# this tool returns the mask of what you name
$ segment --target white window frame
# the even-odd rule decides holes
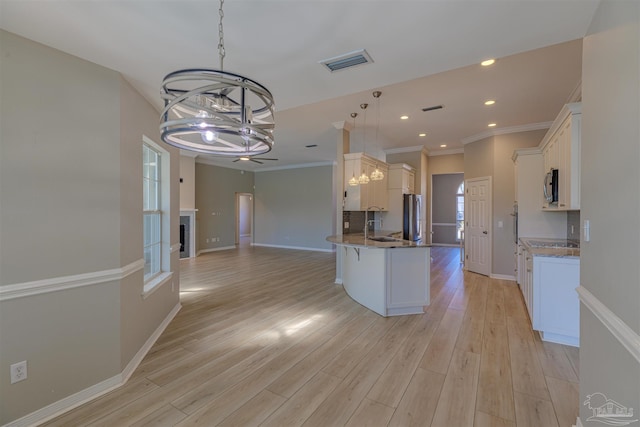
[[[167,151],[147,137],[143,135],[143,200],[143,256],[145,260],[144,283],[142,297],[146,298],[163,285],[170,282],[173,276],[170,266],[170,222],[169,187],[170,155]],[[148,174],[145,162],[145,149],[155,154],[155,174]],[[152,217],[156,218],[155,224],[156,228],[151,239],[146,239],[145,217]],[[152,248],[156,255],[152,257],[151,265],[157,267],[154,271],[147,273],[147,258],[145,254],[147,248]],[[155,194],[151,194],[155,188]]]

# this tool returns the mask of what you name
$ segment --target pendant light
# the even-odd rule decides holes
[[[376,136],[376,144],[378,144],[378,137],[380,118],[380,107],[379,105],[380,101],[381,91],[373,91],[373,95],[377,102],[377,113]],[[375,170],[372,172],[370,177],[372,181],[379,181],[384,179],[384,173],[378,169],[378,165],[376,163]]]
[[[220,64],[220,70],[194,68],[175,71],[165,76],[161,88],[161,97],[165,103],[161,116],[160,132],[162,140],[166,143],[181,149],[220,156],[250,156],[268,153],[274,145],[273,131],[275,126],[273,96],[267,88],[252,79],[222,70],[225,55],[223,27],[223,10],[224,0],[220,0],[218,33],[219,37],[218,47]]]
[[[364,116],[363,137],[363,153],[367,152],[366,151],[366,110],[368,106],[368,104],[364,103],[359,105],[364,112]],[[370,183],[369,182],[369,177],[363,169],[361,174],[358,179],[358,183],[362,185]]]
[[[358,186],[359,184],[358,178],[355,177],[355,171],[352,172],[352,177],[350,178],[348,182],[349,186]],[[357,116],[359,114],[354,112],[349,115],[353,118],[353,130],[355,130],[355,119]]]

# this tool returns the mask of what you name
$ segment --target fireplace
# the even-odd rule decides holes
[[[195,249],[195,214],[196,210],[180,210],[180,231],[179,235],[180,239],[180,258],[190,258],[196,256]]]

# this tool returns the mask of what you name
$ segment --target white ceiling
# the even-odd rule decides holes
[[[378,156],[384,150],[425,145],[431,154],[441,151],[440,144],[447,144],[446,150],[463,148],[462,141],[488,132],[487,124],[495,121],[497,132],[552,121],[581,79],[581,43],[597,6],[598,0],[440,0],[425,1],[381,0],[228,0],[224,5],[225,70],[249,76],[269,88],[276,101],[276,146],[267,156],[281,159],[263,166],[281,166],[335,160],[337,132],[332,123],[342,121],[352,122],[350,112],[361,112],[359,104],[369,102],[365,123],[362,114],[356,120],[351,151],[361,151],[366,137],[366,151]],[[61,0],[36,1],[0,0],[0,28],[118,71],[155,106],[160,109],[159,85],[165,75],[178,69],[199,67],[218,68],[218,1],[126,0],[115,1]],[[369,52],[375,62],[331,74],[318,61],[363,48]],[[220,165],[250,169],[261,166],[217,158]],[[499,58],[495,65],[485,68],[477,65],[482,59]],[[444,104],[442,111],[422,112],[422,107]],[[377,104],[371,93],[381,89],[379,124]],[[496,104],[488,108],[482,104],[487,99],[496,99]],[[400,121],[400,114],[410,115],[409,120]]]

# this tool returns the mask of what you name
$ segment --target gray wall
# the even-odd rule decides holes
[[[448,223],[455,224],[456,220],[457,198],[456,194],[459,187],[464,181],[464,174],[440,174],[432,176],[432,186],[433,190],[432,195],[432,217],[433,223]],[[437,244],[457,244],[457,239],[456,226],[442,226],[432,225],[433,234],[432,239],[432,243]]]
[[[632,332],[630,339],[640,341],[640,270],[638,266],[640,255],[640,233],[637,226],[640,215],[640,86],[640,1],[602,1],[598,8],[583,45],[581,211],[581,221],[589,220],[591,224],[591,241],[581,240],[581,285],[618,318]],[[580,417],[585,427],[603,424],[585,421],[592,413],[583,403],[589,394],[599,392],[627,407],[632,407],[637,420],[640,407],[640,362],[631,355],[584,303],[581,307],[580,392]]]
[[[325,238],[333,233],[333,166],[312,167],[256,172],[255,183],[255,216],[254,239],[256,244],[313,249],[331,250],[332,246]]]
[[[515,198],[515,169],[512,159],[513,151],[517,149],[537,146],[546,134],[546,130],[533,131],[507,134],[494,136],[465,145],[464,166],[465,180],[479,177],[492,176],[492,219],[493,223],[492,248],[492,267],[491,274],[502,276],[514,276],[515,262],[513,236],[513,220],[510,216]],[[503,227],[498,227],[498,221],[502,221]]]
[[[433,221],[431,220],[432,202],[432,181],[433,175],[455,173],[464,173],[464,154],[459,153],[457,154],[453,154],[433,156],[428,156],[428,164],[426,181],[427,187],[426,210],[427,228],[425,229],[429,230]]]
[[[196,252],[204,251],[233,246],[235,245],[236,215],[236,193],[254,193],[254,173],[200,163],[196,159],[195,172],[195,189],[196,219]],[[219,241],[211,241],[215,238],[219,238]]]
[[[6,32],[0,30],[0,121],[0,235],[0,289],[23,289],[31,281],[43,281],[46,292],[15,298],[0,296],[0,396],[0,424],[7,423],[118,375],[178,301],[177,285],[173,293],[168,285],[142,301],[142,271],[137,271],[123,279],[55,291],[47,290],[46,283],[58,282],[67,287],[67,277],[83,274],[103,275],[106,270],[119,269],[142,259],[142,181],[141,149],[143,132],[152,138],[157,137],[158,115],[117,73]],[[28,380],[10,385],[9,365],[23,360],[28,362]],[[177,216],[178,192],[169,201]],[[172,155],[178,164],[177,150]]]

